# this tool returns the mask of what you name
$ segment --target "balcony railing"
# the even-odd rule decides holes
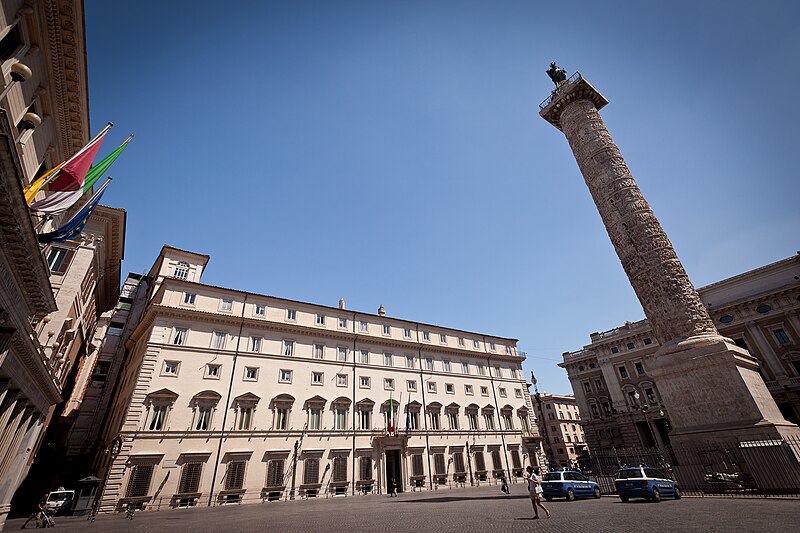
[[[571,77],[553,91],[550,96],[546,99],[539,105],[539,109],[542,110],[552,103],[552,102],[560,91],[561,88],[568,84],[570,84],[582,78],[581,74],[576,71]]]

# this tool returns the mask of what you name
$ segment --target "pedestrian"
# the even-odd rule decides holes
[[[35,520],[36,528],[40,528],[43,524],[46,519],[44,515],[47,509],[47,505],[48,493],[45,493],[37,505],[37,510],[28,517],[21,527],[21,529],[25,529],[25,528],[30,521]]]
[[[510,494],[510,492],[508,484],[505,477],[504,473],[501,473],[499,477],[502,483],[501,486],[501,492],[505,493],[506,494]]]
[[[391,477],[389,484],[389,496],[392,497],[392,496],[397,497],[396,487],[396,483],[395,478]]]
[[[541,481],[538,475],[540,473],[538,468],[534,469],[530,466],[526,467],[527,474],[525,477],[528,483],[528,488],[529,494],[535,515],[533,519],[539,519],[539,514],[538,507],[545,511],[547,518],[551,517],[549,510],[541,503],[543,490],[541,486]]]

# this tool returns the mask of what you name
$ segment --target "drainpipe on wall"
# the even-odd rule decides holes
[[[352,457],[351,490],[351,495],[355,495],[356,473],[356,459],[355,455],[356,445],[356,371],[356,359],[357,337],[358,333],[356,327],[356,318],[357,314],[354,311],[353,316],[353,331],[354,335],[353,344],[353,372],[352,395],[352,445]]]
[[[426,412],[427,404],[425,398],[425,393],[426,385],[423,374],[422,359],[422,345],[419,338],[419,324],[416,324],[416,334],[418,346],[418,355],[420,374],[420,380],[421,394],[423,402],[422,409],[422,416],[424,424],[425,433],[426,449],[427,462],[429,468],[428,472],[429,484],[429,489],[433,491],[432,477],[431,460],[430,456],[429,437]]]
[[[243,329],[246,305],[248,294],[245,294],[240,323],[240,327],[237,339],[236,348],[234,353],[229,384],[223,417],[222,424],[216,456],[209,495],[208,506],[212,505],[214,490],[219,463],[221,451],[225,433],[225,428],[228,412],[230,408],[229,404],[235,375],[236,366]]]
[[[492,353],[488,353],[486,346],[486,337],[483,335],[484,349],[488,354],[487,363],[491,385],[495,402],[495,407],[497,411],[499,426],[499,428],[504,455],[506,462],[506,469],[508,477],[507,480],[513,482],[513,478],[511,474],[510,466],[508,456],[508,452],[504,437],[503,423],[497,399],[496,389],[495,389],[493,380],[491,362]]]

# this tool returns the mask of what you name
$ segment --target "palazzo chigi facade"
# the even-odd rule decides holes
[[[140,508],[266,501],[279,499],[386,492],[393,479],[398,491],[435,489],[449,484],[494,482],[502,475],[517,480],[526,464],[539,464],[540,441],[515,339],[479,334],[388,317],[381,306],[377,315],[345,309],[344,300],[335,308],[201,284],[201,277],[209,257],[165,246],[146,279],[149,283],[146,309],[127,340],[128,354],[120,376],[119,394],[105,426],[119,431],[101,500],[101,510],[119,510],[131,504]],[[396,426],[391,432],[390,412]]]

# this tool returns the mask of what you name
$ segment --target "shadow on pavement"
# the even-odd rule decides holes
[[[472,500],[496,500],[519,499],[529,499],[529,495],[502,495],[478,497],[459,497],[455,496],[449,497],[442,497],[414,500],[398,500],[398,503],[420,504],[429,503],[439,503],[458,502]]]

